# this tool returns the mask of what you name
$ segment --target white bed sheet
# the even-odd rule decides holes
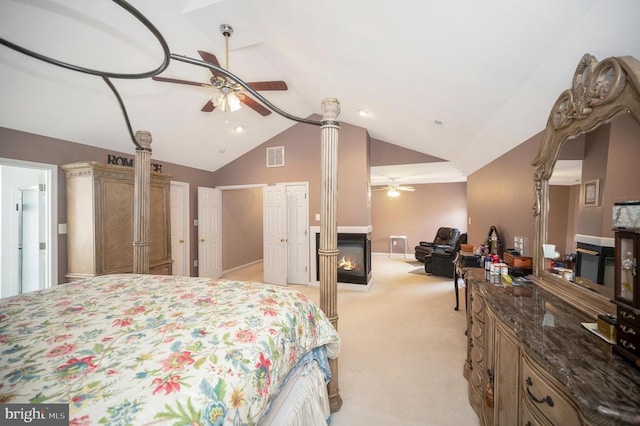
[[[326,426],[330,419],[330,407],[325,376],[319,364],[314,360],[296,371],[272,403],[269,411],[259,422],[259,426]]]

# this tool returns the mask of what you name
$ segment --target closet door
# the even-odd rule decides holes
[[[222,223],[221,204],[222,199],[221,190],[213,188],[198,187],[198,276],[202,277],[219,278],[222,274],[222,255],[221,251],[222,241],[221,227]]]
[[[263,188],[263,199],[264,205],[263,209],[264,221],[263,227],[264,261],[264,282],[281,285],[287,285],[287,230],[286,191],[284,186],[280,185],[268,186]]]

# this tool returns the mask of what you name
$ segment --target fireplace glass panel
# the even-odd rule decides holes
[[[337,244],[338,251],[337,260],[337,281],[342,283],[363,284],[367,284],[371,275],[371,246],[368,234],[339,233]],[[319,233],[316,234],[316,277],[319,281],[319,274],[320,270],[319,263],[319,257],[317,253],[319,246]]]

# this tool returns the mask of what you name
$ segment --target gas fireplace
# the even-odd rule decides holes
[[[577,235],[577,255],[575,276],[585,278],[595,283],[613,288],[614,282],[614,247],[604,240],[611,240],[604,238],[599,238],[591,237],[591,239],[587,238],[588,236]]]
[[[337,263],[337,281],[341,283],[360,284],[367,285],[371,277],[371,242],[369,233],[338,233],[337,246],[338,250]],[[316,232],[316,279],[319,280],[319,257],[318,253],[320,238],[320,234]]]

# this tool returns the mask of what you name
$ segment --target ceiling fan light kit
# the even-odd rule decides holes
[[[224,112],[234,112],[240,110],[243,104],[249,107],[263,116],[271,115],[271,110],[267,108],[246,94],[242,86],[231,78],[224,75],[221,72],[211,69],[212,76],[209,83],[201,83],[157,76],[152,77],[153,80],[158,81],[204,87],[217,89],[218,93],[210,96],[209,100],[200,110],[204,112],[212,112],[217,108]],[[246,83],[254,90],[259,91],[284,91],[289,89],[285,81],[259,81]],[[220,30],[225,39],[225,64],[224,69],[229,70],[229,51],[228,42],[230,37],[233,32],[233,28],[227,24],[221,24]],[[203,61],[219,66],[219,62],[215,55],[208,52],[199,50],[198,52]]]
[[[214,97],[212,97],[212,101],[214,106],[224,112],[233,112],[238,111],[241,107],[241,102],[239,98],[235,94],[231,92],[232,93],[221,93]]]

